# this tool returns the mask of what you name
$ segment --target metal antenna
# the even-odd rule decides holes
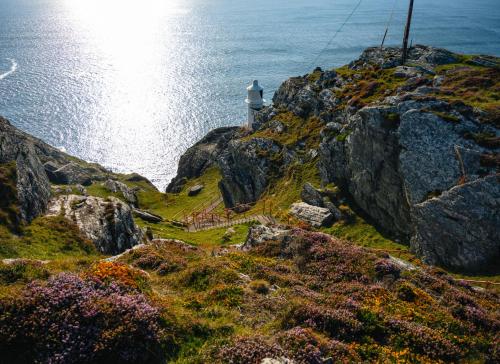
[[[407,20],[404,36],[403,43],[402,63],[403,65],[406,63],[408,54],[408,40],[410,31],[412,16],[413,10],[414,0],[410,0],[410,2]]]

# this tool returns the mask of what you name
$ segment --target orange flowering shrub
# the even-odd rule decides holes
[[[134,288],[138,288],[138,281],[141,277],[138,271],[133,270],[128,266],[124,264],[115,262],[101,261],[94,265],[90,269],[86,274],[87,277],[92,278],[96,278],[101,281],[110,283],[115,282],[120,284],[126,286]]]

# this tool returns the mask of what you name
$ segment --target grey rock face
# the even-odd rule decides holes
[[[419,110],[411,110],[401,115],[401,121],[398,133],[398,141],[402,151],[399,153],[400,173],[404,176],[406,195],[411,205],[424,200],[430,191],[445,191],[456,185],[463,173],[460,160],[460,148],[464,149],[481,148],[471,141],[463,138],[462,134],[468,125],[456,125],[441,119],[433,113],[426,113]],[[468,166],[471,170],[479,168],[479,160],[476,167]],[[472,124],[470,129],[475,129]]]
[[[440,196],[415,205],[413,209],[413,217],[416,227],[416,233],[412,240],[412,246],[427,262],[470,271],[476,271],[493,264],[498,264],[500,257],[500,176],[489,176],[489,177],[454,187]]]
[[[91,178],[92,173],[83,168],[75,163],[69,163],[51,172],[50,176],[54,176],[52,180],[51,178],[51,182],[57,184],[80,184],[84,186],[88,186],[93,183]]]
[[[265,190],[271,178],[280,173],[279,168],[285,163],[279,159],[279,154],[282,150],[281,146],[273,140],[261,138],[255,138],[248,140],[233,140],[229,142],[225,151],[220,156],[219,161],[219,165],[223,177],[219,185],[224,201],[226,206],[233,207],[237,204],[255,202]]]
[[[358,205],[372,217],[382,228],[392,232],[399,237],[408,240],[412,232],[409,211],[409,205],[403,192],[403,181],[399,172],[399,163],[398,159],[399,149],[395,127],[386,121],[384,115],[389,113],[390,109],[382,108],[365,108],[353,115],[349,116],[349,131],[346,140],[340,140],[334,136],[325,136],[320,146],[320,170],[323,180],[329,182],[334,182],[352,195]]]
[[[296,218],[305,222],[316,228],[330,225],[333,221],[333,216],[329,209],[316,206],[313,206],[303,202],[291,204],[290,213]]]
[[[306,203],[310,205],[323,207],[323,197],[321,193],[321,192],[316,189],[308,182],[306,183],[305,183],[301,192],[301,199]]]
[[[143,239],[142,231],[135,224],[132,217],[132,211],[130,207],[118,199],[111,197],[106,200],[96,197],[91,197],[72,195],[64,195],[50,201],[47,215],[57,215],[62,214],[68,219],[74,221],[82,232],[92,241],[99,251],[106,254],[118,254],[140,243]]]
[[[136,207],[138,206],[138,198],[136,194],[136,191],[130,188],[125,184],[122,182],[110,179],[108,179],[104,184],[105,188],[114,193],[118,192],[122,194],[125,200],[133,206]]]
[[[298,116],[305,118],[312,115],[319,116],[328,108],[335,106],[336,100],[332,91],[325,88],[335,86],[337,81],[335,72],[331,71],[324,72],[320,70],[320,75],[318,81],[313,84],[308,83],[307,76],[290,78],[281,85],[273,97],[273,104],[274,108],[281,108],[286,109]]]
[[[44,212],[47,206],[51,193],[50,182],[64,184],[76,184],[87,185],[93,180],[103,180],[111,173],[101,166],[88,164],[82,161],[80,163],[74,162],[75,159],[57,149],[30,135],[21,131],[10,124],[7,120],[0,117],[0,163],[5,163],[16,160],[17,172],[17,182],[18,198],[21,209],[21,218],[26,221],[30,221]]]
[[[50,184],[43,165],[37,155],[35,146],[32,139],[27,135],[21,132],[10,124],[7,120],[0,118],[0,163],[16,162],[17,176],[17,184],[16,182],[21,219],[28,222],[44,212],[47,206],[51,193]]]
[[[320,147],[320,171],[324,182],[335,182],[351,195],[359,207],[383,230],[408,243],[430,263],[471,270],[498,254],[495,249],[476,249],[476,256],[467,261],[467,254],[462,252],[474,247],[487,246],[491,248],[491,234],[475,232],[464,239],[463,231],[456,229],[450,221],[439,215],[450,216],[456,214],[468,220],[467,229],[475,226],[482,231],[490,229],[499,222],[483,217],[494,212],[493,204],[483,203],[481,213],[464,213],[459,210],[476,211],[471,198],[457,197],[463,204],[441,201],[448,191],[455,191],[459,182],[483,181],[485,176],[495,174],[495,166],[483,166],[481,156],[492,151],[478,145],[466,136],[471,133],[480,133],[491,126],[483,125],[457,111],[457,122],[444,121],[439,115],[427,110],[447,110],[448,114],[456,111],[448,104],[433,101],[392,100],[391,104],[367,107],[346,116],[347,124],[343,131],[348,131],[346,139],[340,139],[331,134],[325,133]],[[441,234],[434,234],[435,239],[431,239],[433,224],[422,215],[422,211],[446,226],[441,227]],[[490,190],[489,198],[498,199],[498,190],[488,183]],[[444,239],[440,244],[438,238]]]
[[[142,210],[138,209],[134,209],[133,211],[134,215],[140,218],[145,221],[153,223],[158,223],[164,220],[161,216],[160,216],[147,211]]]
[[[178,166],[177,174],[166,188],[166,192],[176,193],[180,192],[187,179],[199,177],[210,167],[216,165],[218,157],[225,149],[229,141],[233,139],[241,130],[239,127],[223,127],[211,131],[202,139],[186,151],[181,157]]]
[[[268,227],[264,225],[255,225],[250,228],[245,242],[240,249],[244,251],[247,251],[268,241],[277,241],[281,243],[288,237],[291,235],[291,230],[288,230],[275,227]]]
[[[440,65],[448,64],[457,62],[458,60],[457,56],[451,52],[444,49],[419,45],[417,45],[409,49],[408,59],[408,63],[421,65],[430,67]],[[402,49],[398,48],[387,47],[382,49],[379,47],[372,47],[365,50],[357,61],[352,62],[350,67],[364,67],[368,64],[372,64],[377,65],[383,68],[389,68],[396,67],[401,65]]]

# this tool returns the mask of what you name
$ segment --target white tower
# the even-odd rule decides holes
[[[263,98],[263,88],[259,85],[257,80],[253,80],[253,84],[247,87],[248,95],[245,101],[248,105],[248,115],[247,124],[250,129],[255,121],[255,116],[257,112],[263,108],[265,100]]]

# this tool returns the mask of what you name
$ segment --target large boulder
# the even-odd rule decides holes
[[[413,209],[414,222],[416,226],[416,233],[412,240],[412,246],[428,263],[475,271],[497,264],[500,260],[500,176],[489,176],[489,177],[454,187],[437,198],[433,198],[415,205]]]
[[[241,132],[241,128],[237,127],[222,127],[211,131],[203,138],[185,152],[181,157],[178,166],[177,174],[166,188],[166,192],[179,193],[188,179],[199,177],[209,168],[216,165],[218,157],[225,149],[230,140],[236,137]]]
[[[188,194],[188,196],[195,196],[197,195],[203,190],[204,186],[200,184],[197,184],[197,185],[190,187],[187,192]]]
[[[302,202],[292,204],[290,211],[291,214],[298,219],[305,222],[313,227],[317,228],[330,225],[334,219],[333,215],[328,208],[324,208],[316,206],[313,206],[303,202]]]
[[[320,191],[315,188],[311,183],[307,182],[306,182],[303,187],[302,191],[301,192],[301,197],[302,201],[310,205],[323,207],[323,197]]]
[[[31,138],[14,127],[6,120],[6,119],[0,118],[0,164],[15,163],[16,173],[16,183],[17,201],[13,201],[19,208],[20,219],[28,222],[44,212],[46,208],[51,195],[50,184],[44,169],[44,167],[36,152],[36,147]]]
[[[80,230],[91,240],[100,252],[107,254],[118,254],[142,242],[143,238],[143,233],[136,225],[132,216],[132,211],[130,207],[117,198],[111,197],[104,199],[96,197],[72,195],[64,195],[51,200],[48,209],[47,215],[63,215],[68,219],[75,222]]]
[[[250,228],[245,242],[240,249],[244,251],[248,251],[265,243],[270,242],[278,242],[281,244],[291,235],[292,231],[287,229],[283,229],[279,227],[270,227],[263,225],[255,225]]]
[[[69,163],[64,165],[56,170],[51,172],[50,176],[54,176],[51,178],[51,182],[57,184],[80,184],[84,186],[89,186],[92,182],[91,174],[86,169],[75,163]]]

